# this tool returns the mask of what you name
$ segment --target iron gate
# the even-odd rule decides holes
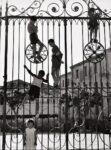
[[[111,104],[110,100],[111,96],[111,87],[110,83],[111,77],[110,67],[111,45],[111,20],[108,13],[101,10],[92,0],[87,1],[83,0],[75,1],[58,1],[57,2],[49,1],[35,1],[26,9],[20,9],[13,5],[6,4],[5,16],[1,15],[0,24],[0,44],[1,70],[0,75],[2,87],[0,95],[1,105],[0,103],[1,111],[0,118],[1,134],[2,138],[0,148],[4,150],[8,149],[13,150],[19,150],[23,149],[24,135],[28,120],[30,119],[34,120],[36,131],[37,129],[37,149],[45,150],[46,149],[67,149],[65,150],[74,149],[110,149],[110,122]],[[36,24],[38,27],[38,36],[45,45],[46,47],[42,54],[46,57],[42,62],[34,63],[30,56],[32,52],[32,48],[30,45],[29,36],[27,31],[27,27],[30,17],[34,15],[37,19]],[[45,74],[49,73],[49,83],[42,85],[39,101],[39,118],[37,115],[38,100],[31,100],[25,96],[32,82],[32,78],[24,68],[25,64],[33,73],[37,75],[40,69],[45,70]],[[48,44],[48,39],[54,39],[56,44],[60,49],[63,54],[63,60],[64,64],[61,65],[58,87],[53,87],[53,80],[51,74],[51,56],[52,54],[50,46]],[[93,32],[91,38],[91,28],[88,26],[91,19],[88,12],[91,7],[99,15],[96,19],[97,23],[98,23],[97,36],[93,35]]]

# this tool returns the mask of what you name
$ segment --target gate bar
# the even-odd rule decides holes
[[[7,87],[7,61],[8,57],[7,59],[8,51],[8,19],[7,15],[8,11],[8,3],[6,3],[6,10],[5,25],[5,49],[4,62],[5,66],[4,64],[4,97],[3,112],[3,117],[4,115],[3,122],[3,139],[2,146],[2,150],[5,150],[6,136],[5,130],[6,126],[6,101],[7,95],[6,97]]]

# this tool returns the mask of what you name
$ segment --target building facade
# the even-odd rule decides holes
[[[96,81],[97,82],[99,87],[104,86],[102,87],[107,87],[107,82],[110,88],[111,86],[111,64],[110,66],[111,62],[111,49],[107,49],[106,52],[106,56],[101,62],[94,64],[96,63],[91,63],[87,60],[85,60],[74,65],[70,67],[71,71],[67,73],[68,81],[68,87],[69,89],[78,85],[83,86],[84,86],[84,84],[88,87],[90,87],[92,83],[92,87]],[[60,85],[62,89],[65,89],[65,76],[64,74],[60,76]]]
[[[49,84],[49,88],[46,84],[43,84],[41,89],[39,101],[39,111],[41,115],[46,115],[50,114],[50,115],[54,114],[58,115],[58,105],[57,107],[58,103],[56,98],[55,100],[53,97],[52,90],[52,88]],[[10,107],[9,103],[10,103],[9,101],[11,100],[15,100],[15,102],[16,100],[15,105],[17,101],[20,100],[20,94],[23,94],[28,91],[30,87],[30,83],[20,80],[13,80],[15,81],[11,81],[7,82],[7,98],[10,100],[7,102],[6,108],[6,111],[7,115],[15,115],[11,108]],[[18,115],[24,115],[26,116],[31,115],[35,115],[36,111],[36,101],[29,101],[27,98],[26,101],[24,104],[24,106],[21,105],[20,109],[18,111]],[[14,95],[16,91],[20,92],[18,99],[14,98],[15,97]],[[3,93],[3,87],[1,87],[0,89]],[[2,115],[2,111],[0,114]]]
[[[67,88],[69,93],[72,97],[73,98],[76,96],[80,96],[81,89],[87,89],[91,96],[91,94],[95,91],[96,87],[98,91],[102,96],[103,97],[102,104],[102,110],[100,108],[98,108],[99,113],[103,111],[105,115],[107,115],[111,113],[111,101],[110,103],[111,95],[111,64],[111,49],[107,49],[106,52],[105,58],[101,61],[97,63],[92,63],[87,60],[85,60],[74,65],[70,67],[71,71],[67,73],[68,81],[68,86]],[[65,93],[65,76],[64,74],[60,76],[60,84],[62,91],[62,93]],[[74,117],[74,107],[70,107],[69,110],[69,118]],[[62,103],[61,106],[61,116],[65,117],[64,116],[65,108],[65,103]],[[91,108],[94,115],[96,115],[96,112],[95,112],[97,108]]]

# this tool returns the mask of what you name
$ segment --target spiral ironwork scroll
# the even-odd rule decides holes
[[[102,10],[91,0],[92,1],[86,0],[72,0],[74,1],[68,0],[67,2],[61,1],[63,0],[59,0],[53,1],[55,0],[49,1],[47,0],[47,4],[46,1],[42,1],[36,0],[27,8],[18,8],[18,7],[14,5],[10,5],[8,8],[8,15],[15,16],[23,16],[21,15],[27,16],[31,16],[33,15],[38,16],[42,16],[59,17],[70,16],[68,17],[86,16],[87,18],[88,14],[88,9],[86,8],[93,7],[98,11],[101,12],[101,16],[105,17],[109,17],[110,13],[111,15],[111,11],[109,12],[105,11],[107,10]]]
[[[66,13],[70,16],[80,16],[84,13],[84,9],[82,3],[78,2],[69,1],[66,6]]]
[[[41,6],[41,3],[37,0],[35,0],[29,7],[25,9],[26,8],[21,8],[21,9],[14,5],[10,5],[8,8],[8,15],[16,16],[17,14],[18,16],[25,15],[29,15],[29,16],[33,15],[37,15],[38,11]]]
[[[61,16],[63,12],[63,10],[62,3],[57,4],[59,3],[52,3],[48,5],[47,9],[47,13],[51,16]]]
[[[66,16],[73,17],[82,16],[86,16],[88,15],[87,11],[88,12],[87,8],[92,6],[97,10],[100,12],[101,12],[101,16],[109,17],[109,15],[111,14],[111,10],[110,12],[107,12],[105,9],[104,11],[99,8],[93,1],[85,0],[72,0],[74,1],[69,0],[66,2],[59,0],[53,1],[55,0],[49,1],[48,0],[46,4],[45,1],[40,2],[39,0],[35,0],[28,8],[18,8],[18,7],[14,5],[10,5],[8,8],[8,15],[15,16],[23,16],[21,15],[30,16],[34,15],[37,16],[48,16],[55,17],[60,16],[58,17]]]
[[[8,8],[8,15],[15,16],[23,16],[21,15],[30,16],[34,15],[39,16],[65,16],[63,15],[70,16],[82,16],[83,13],[86,12],[85,8],[84,8],[82,3],[86,3],[85,4],[87,7],[87,3],[83,0],[79,0],[80,2],[76,1],[78,0],[72,1],[67,1],[67,3],[64,2],[60,0],[50,2],[50,0],[48,3],[48,0],[46,5],[45,2],[45,1],[40,2],[39,0],[35,0],[28,8],[21,8],[21,9],[16,6],[12,5],[11,4]]]
[[[111,16],[111,11],[107,11],[106,9],[103,10],[92,0],[88,2],[88,8],[89,8],[93,7],[95,10],[98,15],[99,13],[99,16],[105,18],[103,17],[108,18]]]

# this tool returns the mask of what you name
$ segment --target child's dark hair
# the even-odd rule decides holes
[[[30,20],[35,21],[37,20],[36,16],[32,16],[31,15]]]
[[[44,76],[45,75],[45,71],[44,70],[40,70],[39,73],[40,74]]]
[[[32,123],[34,127],[34,122],[33,120],[28,120],[27,124],[30,123]]]
[[[49,38],[48,43],[54,43],[54,39],[50,39]]]

